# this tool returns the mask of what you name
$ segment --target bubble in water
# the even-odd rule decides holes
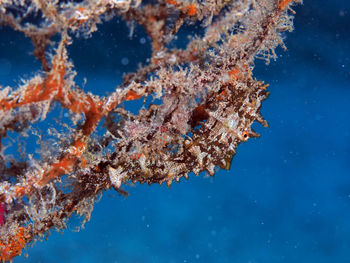
[[[124,57],[124,59],[123,57],[121,61],[122,65],[124,65],[125,66],[129,64],[129,59],[126,57]]]
[[[141,39],[140,37],[140,44],[145,44],[146,42],[146,38],[142,37]]]

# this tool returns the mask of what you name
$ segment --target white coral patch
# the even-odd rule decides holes
[[[119,167],[116,169],[109,167],[109,177],[111,182],[114,187],[120,188],[122,181],[122,180],[125,175],[125,173],[123,173],[123,171],[121,167]]]

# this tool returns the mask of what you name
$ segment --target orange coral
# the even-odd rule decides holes
[[[286,9],[293,0],[281,0],[278,5],[278,8],[282,10]]]
[[[14,234],[6,239],[6,241],[4,241],[0,240],[0,260],[5,261],[9,261],[14,257],[21,254],[21,250],[24,248],[27,241],[26,238],[26,229],[23,227],[19,227]]]
[[[192,3],[184,7],[184,9],[187,13],[189,16],[193,16],[197,14],[198,10],[197,9],[196,4]]]
[[[137,94],[135,91],[131,90],[129,91],[128,92],[125,97],[125,100],[136,100],[142,97],[142,95]]]

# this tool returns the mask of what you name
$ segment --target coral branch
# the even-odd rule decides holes
[[[34,46],[34,54],[41,63],[42,71],[17,88],[1,87],[0,98],[0,261],[8,261],[20,254],[23,248],[49,232],[51,228],[64,229],[69,216],[78,214],[89,220],[96,194],[111,188],[124,195],[128,194],[121,187],[128,183],[164,183],[170,187],[174,180],[203,172],[213,175],[218,168],[229,169],[238,144],[258,135],[250,126],[256,121],[267,126],[260,112],[262,101],[268,96],[267,85],[252,76],[255,58],[261,58],[268,62],[276,57],[275,50],[278,45],[284,47],[281,32],[292,30],[292,4],[299,1],[291,0],[190,1],[184,0],[171,0],[142,3],[138,0],[30,1],[0,0],[0,22],[30,38]],[[73,63],[69,59],[68,46],[74,44],[75,37],[88,37],[98,30],[98,25],[115,16],[143,27],[152,41],[152,52],[148,64],[139,67],[137,71],[124,76],[124,82],[108,97],[101,97],[85,92],[74,83],[75,73]],[[7,139],[10,133],[16,133],[20,138],[29,134],[42,136],[35,128],[35,122],[49,120],[48,114],[55,105],[69,113],[69,125],[64,117],[58,117],[57,127],[47,127],[53,142],[43,140],[22,159],[18,160],[5,153]],[[185,49],[176,48],[175,41],[183,25],[192,25],[199,21],[206,30],[201,36],[191,36]],[[153,103],[144,106],[135,115],[125,107],[123,101],[149,101]],[[58,35],[60,39],[57,44],[51,39]],[[41,155],[34,158],[32,154],[39,151]],[[153,104],[157,98],[161,103]]]

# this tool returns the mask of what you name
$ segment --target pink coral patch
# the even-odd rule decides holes
[[[5,223],[5,219],[4,212],[5,214],[5,209],[4,205],[0,203],[0,226],[4,224]]]

